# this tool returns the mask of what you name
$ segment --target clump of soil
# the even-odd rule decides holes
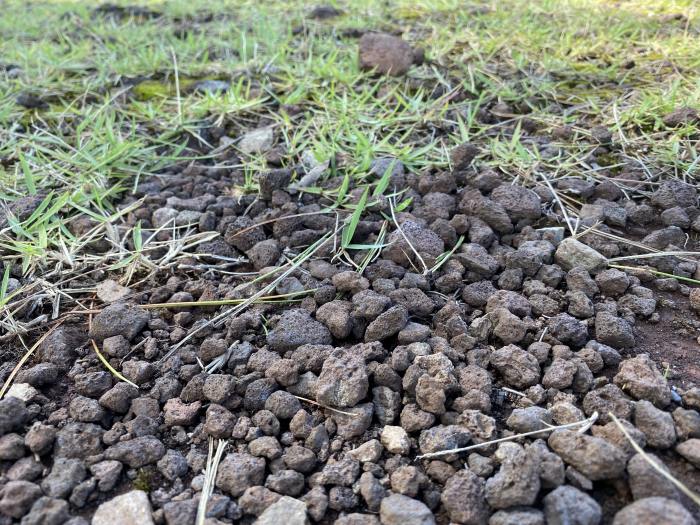
[[[218,326],[208,323],[213,311],[176,303],[247,298],[262,290],[271,278],[258,279],[336,229],[336,219],[315,196],[295,191],[290,170],[274,169],[260,177],[261,195],[231,196],[227,191],[242,175],[194,165],[141,184],[136,196],[145,203],[128,218],[145,229],[163,226],[158,239],[169,240],[173,226],[220,234],[199,246],[183,269],[161,282],[144,283],[126,295],[117,287],[102,287],[120,294],[90,319],[71,316],[42,342],[35,358],[23,367],[0,406],[0,523],[46,524],[193,523],[202,493],[209,438],[228,440],[207,510],[209,523],[290,523],[386,524],[586,524],[695,523],[688,499],[638,454],[613,418],[642,447],[680,479],[694,479],[700,466],[700,391],[692,354],[700,322],[689,306],[698,295],[679,281],[645,272],[630,274],[605,264],[610,257],[637,253],[619,237],[586,233],[574,239],[560,223],[553,195],[547,187],[526,188],[504,181],[495,171],[470,168],[475,149],[466,144],[453,153],[455,170],[415,176],[396,162],[390,185],[412,200],[388,225],[387,245],[361,273],[337,256],[336,242],[323,242],[310,259],[280,281],[268,295],[294,295],[294,301],[253,305]],[[643,243],[661,250],[679,250],[700,228],[696,188],[674,180],[655,186],[649,200],[633,202],[607,184],[572,178],[558,181],[557,191],[574,193],[583,203],[580,230],[644,232]],[[368,207],[355,229],[354,244],[367,245],[378,242],[390,204],[383,197]],[[650,262],[663,272],[698,278],[697,262],[665,255]],[[572,426],[495,444],[491,440],[579,422],[596,414],[589,432]],[[130,382],[118,381],[94,355],[91,339],[109,362]],[[350,185],[349,194],[358,202],[364,189]],[[671,329],[680,344],[667,350]],[[467,453],[438,453],[472,445]],[[366,253],[349,253],[359,265]],[[329,188],[340,186],[340,178],[326,182]]]

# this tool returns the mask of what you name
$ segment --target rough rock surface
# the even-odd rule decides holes
[[[149,525],[153,524],[151,504],[146,493],[139,490],[134,490],[125,494],[115,497],[99,506],[94,515],[92,521],[92,525],[113,525],[117,520],[120,524],[127,525]]]
[[[400,76],[406,73],[414,61],[414,54],[410,45],[401,39],[397,37],[383,33],[378,33],[368,32],[363,35],[359,43],[359,61],[361,69],[373,70],[381,74],[389,74],[395,76]]]

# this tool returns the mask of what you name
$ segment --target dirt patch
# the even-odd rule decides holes
[[[652,323],[640,323],[637,328],[639,334],[636,352],[650,354],[663,369],[669,368],[669,379],[680,387],[687,388],[700,383],[700,363],[697,358],[700,353],[700,322],[695,314],[690,311],[688,298],[678,293],[658,292],[660,306],[657,310],[658,315],[658,322]]]

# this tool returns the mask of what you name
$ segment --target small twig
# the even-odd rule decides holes
[[[648,272],[652,274],[689,282],[693,284],[700,285],[700,280],[690,278],[682,276],[672,274],[665,272],[660,271],[649,267],[639,267],[622,265],[612,264],[608,264],[609,267],[624,270],[635,272]]]
[[[237,340],[230,345],[224,353],[218,356],[205,366],[204,366],[202,362],[197,358],[200,365],[204,372],[209,374],[213,373],[224,365],[228,361],[232,354],[235,347],[239,342],[239,340]]]
[[[503,390],[518,396],[521,397],[526,397],[526,394],[523,393],[513,389],[506,387],[502,387],[502,391]]]
[[[543,173],[538,173],[549,189],[560,208],[563,214],[568,228],[572,236],[573,236],[577,233],[572,226],[571,221],[564,205],[556,192],[550,182],[547,178]]]
[[[331,407],[321,404],[313,400],[299,396],[293,395],[296,398],[303,401],[320,407],[332,411],[353,417],[358,417],[361,415],[359,414],[345,411]]]
[[[235,233],[230,237],[236,237],[256,228],[265,225],[288,219],[325,214],[334,211],[333,209],[325,209],[317,211],[301,213],[297,214],[287,215],[275,218],[262,221],[240,230]]]
[[[492,445],[497,443],[515,440],[520,438],[539,434],[561,429],[573,428],[577,426],[582,426],[578,431],[580,433],[586,432],[598,419],[598,412],[594,412],[591,417],[577,422],[547,428],[523,433],[465,447],[429,453],[417,456],[416,459],[422,459],[436,457],[463,452]]]
[[[145,309],[172,308],[197,307],[236,305],[244,302],[248,299],[226,299],[222,300],[198,301],[167,303],[156,303],[140,306]],[[288,302],[286,301],[274,301],[277,299],[287,299],[302,295],[314,293],[318,288],[299,291],[286,294],[264,296],[257,299],[255,303],[274,302]]]
[[[92,346],[96,354],[99,359],[103,364],[114,376],[123,381],[133,386],[138,389],[137,385],[123,376],[120,372],[113,368],[111,365],[99,350],[95,341],[91,339]]]
[[[429,273],[429,268],[420,254],[416,249],[403,231],[397,219],[395,214],[393,201],[391,198],[387,198],[388,201],[392,218],[398,230],[404,239],[411,249],[415,254],[420,262],[423,268],[423,274],[426,275]]]
[[[607,259],[611,262],[616,262],[632,260],[639,259],[652,259],[662,257],[678,257],[680,258],[686,256],[700,256],[700,252],[694,251],[669,251],[665,252],[658,252],[625,256],[620,256]]]
[[[444,253],[437,258],[436,263],[430,270],[431,273],[435,273],[443,264],[447,262],[447,261],[463,243],[465,235],[460,236],[455,245],[452,249]]]
[[[214,452],[213,439],[210,435],[209,440],[209,448],[205,472],[204,473],[204,482],[197,509],[196,525],[204,525],[206,518],[206,514],[208,502],[213,492],[219,464],[224,451],[228,444],[228,440],[218,440],[215,454]]]

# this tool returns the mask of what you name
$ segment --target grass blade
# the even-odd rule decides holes
[[[21,167],[23,172],[25,184],[30,195],[35,195],[37,192],[36,186],[33,173],[23,153],[19,150],[18,154],[20,162]]]
[[[336,200],[336,207],[340,206],[343,202],[348,190],[350,181],[350,175],[346,173],[342,182],[338,190],[338,194]]]
[[[137,385],[126,378],[119,372],[115,369],[110,364],[99,350],[97,345],[95,341],[91,339],[92,346],[96,354],[99,359],[103,364],[116,378],[129,384],[133,386],[138,389]]]
[[[341,246],[344,250],[350,245],[358,224],[365,209],[369,192],[368,186],[363,193],[352,215],[348,224],[343,229],[341,240]]]
[[[392,159],[384,173],[378,182],[373,192],[372,196],[376,198],[377,197],[382,196],[388,187],[390,182],[394,167],[396,164],[397,158]]]

